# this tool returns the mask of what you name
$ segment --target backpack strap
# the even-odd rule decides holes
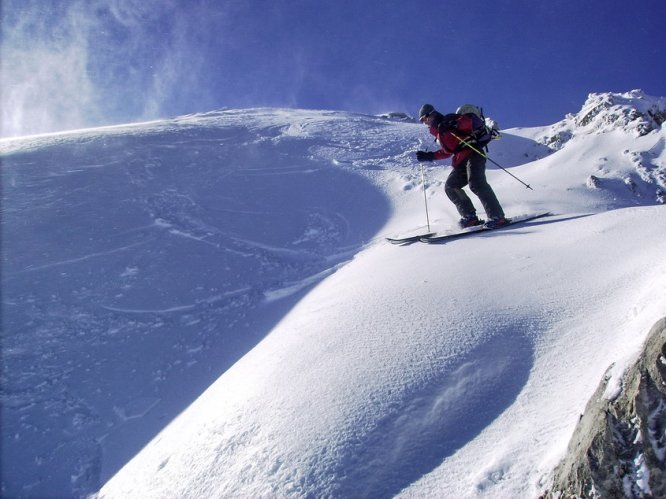
[[[455,113],[448,113],[450,114],[444,115],[437,126],[440,133],[444,133],[457,130],[457,124],[458,120],[462,115]]]

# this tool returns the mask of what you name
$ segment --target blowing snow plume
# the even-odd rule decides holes
[[[1,134],[6,137],[28,135],[157,117],[162,112],[164,102],[178,103],[187,98],[179,93],[193,87],[198,61],[195,51],[189,51],[188,30],[173,13],[178,2],[165,2],[126,0],[101,1],[66,0],[55,3],[47,3],[36,0],[8,0],[3,2],[1,51],[2,125]]]

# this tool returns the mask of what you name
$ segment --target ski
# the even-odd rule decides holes
[[[408,244],[420,241],[420,240],[425,239],[435,234],[435,232],[430,232],[411,236],[401,237],[392,238],[388,237],[386,239],[389,243],[399,245],[404,244]]]
[[[487,227],[486,225],[481,225],[465,229],[458,231],[441,234],[436,234],[420,238],[419,241],[427,243],[439,243],[453,239],[462,237],[480,232],[495,230],[500,230],[514,225],[520,223],[552,215],[551,211],[542,213],[521,215],[515,217],[507,218],[508,222],[507,224],[496,228]]]

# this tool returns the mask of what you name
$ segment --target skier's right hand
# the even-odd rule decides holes
[[[431,151],[422,151],[420,150],[416,152],[416,157],[419,162],[428,161],[434,161],[435,157],[435,153]]]

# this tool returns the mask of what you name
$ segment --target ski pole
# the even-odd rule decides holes
[[[532,187],[521,180],[499,164],[487,155],[480,151],[476,148],[470,143],[457,136],[455,133],[451,132],[452,135],[462,144],[468,147],[501,169],[506,173],[522,184],[528,189],[533,190]]]
[[[426,192],[425,178],[424,171],[423,163],[420,163],[421,172],[422,186],[424,197],[425,209],[427,224],[428,232],[430,232],[430,226],[428,208]]]

